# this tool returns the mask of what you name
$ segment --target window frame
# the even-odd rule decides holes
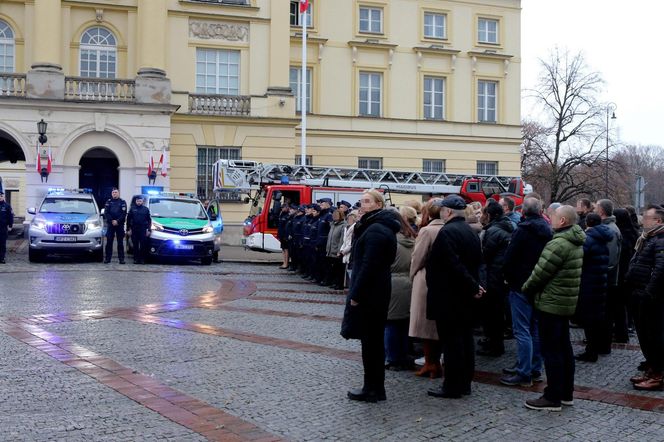
[[[422,162],[422,170],[423,172],[434,173],[446,173],[446,160],[444,159],[423,159]],[[442,170],[430,170],[434,168],[430,167],[427,167],[427,162],[431,164],[435,162],[440,162],[441,167],[439,168]]]
[[[241,95],[241,80],[242,54],[240,49],[222,48],[215,48],[196,46],[195,73],[195,94],[237,96]],[[211,76],[207,72],[207,65],[214,65],[214,74],[215,84],[213,93],[210,90],[212,88],[207,85],[207,78]],[[225,89],[220,86],[221,82],[220,79],[225,77],[220,76],[221,70],[220,66],[226,66],[227,75],[226,80],[227,87]],[[207,54],[204,60],[199,60],[199,53],[206,53],[204,54],[215,53],[215,58],[214,63],[208,61]],[[230,85],[232,77],[237,79],[237,86],[236,93],[232,93]],[[228,53],[228,62],[224,64],[220,60],[220,53]],[[230,74],[231,66],[237,66],[237,72],[233,75]],[[203,72],[199,72],[199,65],[202,63],[205,68]],[[199,78],[206,80],[204,85],[199,85]],[[235,63],[230,60],[231,55],[238,58]]]
[[[357,24],[358,34],[373,35],[380,36],[385,34],[385,19],[386,15],[385,6],[376,4],[366,4],[362,3],[358,4],[357,11]],[[380,14],[380,30],[376,31],[371,29],[371,23],[375,21],[372,20],[371,13],[373,11],[378,11]],[[365,9],[369,11],[369,16],[367,20],[369,28],[368,30],[362,30],[362,24],[363,20],[361,16],[362,16],[362,10]]]
[[[362,169],[377,170],[382,170],[383,168],[383,158],[381,157],[358,157],[358,168]],[[377,162],[378,166],[379,167],[375,168],[369,167],[370,162],[372,162],[373,161]],[[367,164],[368,165],[362,167],[361,162],[366,160]]]
[[[196,190],[197,196],[201,199],[215,199],[214,190],[213,164],[220,159],[227,159],[238,160],[242,158],[242,150],[241,146],[224,146],[196,145]],[[223,192],[218,199],[223,202],[242,202],[241,194],[234,192]],[[206,152],[205,164],[200,164],[201,154],[202,150]],[[205,177],[201,177],[201,170],[205,171]],[[204,192],[201,192],[202,189],[201,184],[204,184]]]
[[[494,47],[501,45],[501,18],[499,17],[484,15],[477,15],[475,24],[476,28],[475,36],[477,45],[481,46],[484,45]],[[480,29],[480,21],[492,22],[496,22],[496,32],[495,30],[496,38],[495,42],[488,39],[489,34],[488,25],[486,30],[484,31]],[[481,36],[481,32],[485,32],[483,36]]]
[[[79,43],[79,55],[78,59],[79,77],[91,78],[114,79],[118,77],[118,40],[113,31],[103,26],[91,26],[82,33]],[[107,32],[108,36],[112,37],[114,44],[110,45],[84,43],[83,40],[93,30],[102,30]],[[101,57],[104,52],[108,58],[111,53],[113,56],[113,64],[114,70],[112,73],[108,70],[104,71],[106,74],[111,73],[111,76],[101,76]],[[91,70],[89,68],[90,64],[90,57],[86,61],[88,64],[88,69],[83,70],[83,57],[84,51],[95,54],[96,75],[90,75]],[[97,35],[100,35],[98,31]]]
[[[290,0],[289,7],[289,23],[292,28],[297,28],[301,29],[302,25],[300,22],[300,17],[299,8],[300,4],[299,0]],[[314,1],[310,0],[309,3],[306,15],[309,19],[309,21],[307,25],[307,29],[310,30],[314,29],[314,23],[315,19],[314,14],[315,11],[313,5]],[[293,14],[293,6],[296,6],[297,14]]]
[[[305,158],[305,166],[312,166],[313,164],[313,159],[312,155],[306,155]],[[296,165],[300,165],[301,154],[296,154],[294,157],[294,164]]]
[[[295,107],[297,115],[301,113],[300,104],[301,79],[302,73],[301,66],[291,65],[289,68],[289,84],[296,101],[295,102]],[[313,96],[313,90],[314,70],[313,66],[307,66],[306,71],[308,83],[307,88],[307,114],[312,114],[314,109]],[[293,70],[297,71],[296,88],[294,91],[291,79],[291,75]]]
[[[499,161],[489,160],[476,160],[476,170],[478,175],[484,175],[495,176],[499,175]],[[493,166],[495,169],[494,173],[486,173],[487,166]],[[484,169],[483,172],[480,172],[480,165]]]
[[[421,107],[423,119],[427,120],[440,121],[446,120],[446,114],[447,108],[446,104],[448,87],[447,86],[447,77],[440,75],[424,74],[422,77],[422,107]],[[441,106],[441,117],[439,118],[430,115],[431,111],[427,115],[427,106],[431,106],[433,112],[435,115],[435,107],[436,109],[435,101],[428,105],[426,103],[427,91],[426,87],[427,79],[435,81],[438,80],[442,81],[442,93],[441,91],[442,98],[440,108]],[[432,90],[431,95],[438,93]]]
[[[422,40],[444,41],[448,41],[449,30],[448,19],[449,15],[447,11],[443,11],[426,9],[422,11],[422,24],[421,28],[422,36]],[[443,35],[440,37],[429,35],[426,34],[426,19],[427,15],[440,16],[443,18]]]
[[[500,81],[496,79],[492,79],[478,78],[476,82],[476,110],[477,122],[481,123],[496,124],[499,122],[499,105],[500,85]],[[494,106],[493,110],[494,112],[494,119],[489,121],[486,117],[489,110],[486,104],[486,89],[482,90],[480,84],[483,83],[488,84],[490,83],[495,85]],[[483,114],[480,105],[480,95],[484,94],[484,102],[485,104]]]
[[[4,32],[8,31],[11,35],[10,37],[5,36],[0,38],[0,47],[5,47],[4,57],[6,61],[8,55],[11,59],[12,63],[9,70],[4,69],[8,65],[0,65],[0,72],[5,73],[12,73],[16,72],[16,34],[10,23],[4,20],[0,19],[0,25],[3,24],[5,25]],[[8,54],[9,50],[12,53]]]
[[[358,116],[377,118],[382,118],[384,113],[383,110],[384,95],[385,77],[384,72],[372,70],[359,70],[357,78],[358,79],[357,94],[357,103],[358,107],[357,112]],[[362,75],[368,75],[369,84],[367,94],[367,110],[370,111],[372,107],[371,94],[372,86],[371,77],[375,75],[380,79],[378,111],[377,116],[368,112],[363,114],[362,111]]]

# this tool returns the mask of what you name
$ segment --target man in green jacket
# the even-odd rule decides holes
[[[561,405],[573,406],[574,371],[575,367],[569,332],[569,319],[575,312],[579,291],[583,260],[583,246],[585,239],[585,233],[577,224],[577,215],[574,207],[566,205],[558,208],[551,215],[551,225],[555,232],[553,238],[544,248],[538,262],[529,278],[522,287],[522,292],[533,299],[539,322],[539,327],[541,350],[545,363],[547,379],[547,385],[541,398],[526,401],[525,407],[536,410],[561,411]]]

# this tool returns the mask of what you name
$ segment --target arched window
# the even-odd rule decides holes
[[[14,34],[9,24],[2,20],[0,20],[0,72],[14,72],[15,68],[15,55]]]
[[[80,52],[80,76],[85,77],[108,78],[116,78],[116,73],[117,57],[116,40],[115,36],[105,28],[99,27],[93,27],[84,32],[81,39]]]

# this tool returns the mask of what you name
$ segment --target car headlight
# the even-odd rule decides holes
[[[212,233],[214,230],[215,229],[211,226],[204,226],[202,230],[203,233]]]
[[[32,221],[31,223],[31,227],[41,230],[45,230],[47,223],[45,219],[40,217],[35,217]]]
[[[164,227],[160,224],[156,222],[153,221],[151,225],[151,230],[158,231],[163,231],[164,229]]]
[[[101,228],[101,224],[100,221],[96,220],[98,221],[90,221],[86,222],[86,228],[89,230],[93,230]]]

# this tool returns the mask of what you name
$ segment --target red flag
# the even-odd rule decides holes
[[[148,165],[148,170],[147,174],[149,178],[150,177],[154,169],[154,160],[152,151],[151,151],[149,160]]]
[[[168,176],[167,175],[167,167],[168,169],[167,162],[167,155],[165,147],[164,147],[162,151],[162,153],[160,157],[159,163],[161,167],[161,175],[164,177]]]
[[[308,10],[309,4],[309,0],[300,0],[300,13],[304,13]]]
[[[40,157],[39,144],[36,144],[36,168],[37,172],[41,173],[41,161]]]
[[[47,172],[49,175],[52,171],[52,159],[51,146],[49,145],[48,153],[47,168]]]

